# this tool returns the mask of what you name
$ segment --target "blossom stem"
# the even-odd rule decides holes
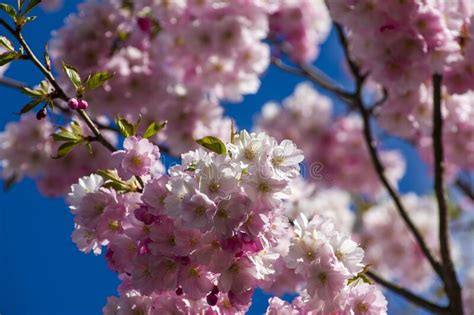
[[[444,181],[444,151],[442,139],[443,129],[442,104],[442,76],[438,74],[434,74],[432,79],[433,89],[433,128],[432,133],[434,164],[434,188],[438,206],[439,216],[439,237],[440,251],[442,262],[442,268],[444,279],[445,289],[450,301],[450,309],[452,313],[462,315],[463,311],[461,289],[450,253],[449,232],[449,221],[448,210],[445,192]]]
[[[403,297],[414,304],[432,312],[438,314],[448,314],[449,310],[447,307],[441,306],[430,301],[418,295],[383,278],[377,274],[371,271],[367,271],[366,274],[377,283],[398,295]]]

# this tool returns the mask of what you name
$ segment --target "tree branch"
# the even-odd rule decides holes
[[[427,300],[420,296],[383,278],[377,274],[371,271],[367,271],[366,274],[377,283],[400,296],[403,297],[412,303],[434,313],[439,314],[448,314],[449,310],[447,307],[441,306],[432,302]]]
[[[444,277],[445,290],[450,300],[450,309],[452,313],[462,315],[463,311],[461,290],[451,256],[449,238],[449,223],[448,210],[445,193],[444,180],[444,159],[443,136],[442,97],[442,76],[438,74],[434,74],[432,79],[433,89],[433,128],[432,133],[434,164],[434,185],[435,193],[438,205],[439,217],[439,240],[442,263],[442,269]]]
[[[464,181],[460,178],[458,178],[455,182],[455,186],[460,190],[464,193],[463,194],[473,201],[474,201],[474,189],[471,184],[468,183]]]
[[[338,33],[346,58],[356,82],[356,105],[358,108],[363,120],[363,128],[364,138],[375,170],[380,180],[394,202],[399,213],[405,223],[415,238],[423,253],[428,260],[435,271],[443,279],[443,274],[439,262],[435,259],[419,231],[409,216],[407,211],[404,206],[398,193],[386,177],[384,167],[379,157],[374,138],[370,121],[372,113],[371,109],[366,109],[363,102],[362,95],[363,85],[367,74],[363,74],[356,62],[351,59],[348,47],[348,43],[341,25],[336,24],[336,29]]]

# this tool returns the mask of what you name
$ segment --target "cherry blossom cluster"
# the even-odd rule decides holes
[[[63,4],[63,0],[42,0],[41,3],[41,5],[44,10],[49,12],[57,10],[61,8]]]
[[[381,184],[372,166],[362,133],[362,122],[359,116],[351,115],[332,120],[332,103],[330,99],[320,94],[308,83],[302,83],[297,86],[293,94],[285,99],[282,107],[275,103],[266,103],[258,123],[258,129],[262,129],[278,139],[292,139],[304,152],[308,167],[308,178],[316,181],[320,180],[321,184],[338,187],[351,192],[357,192],[373,195],[382,189]],[[386,168],[386,175],[394,184],[404,175],[404,163],[401,156],[395,151],[381,151],[380,156]]]
[[[270,59],[270,46],[263,41],[269,36],[286,39],[296,55],[300,53],[299,59],[311,60],[317,56],[317,46],[327,35],[330,23],[329,16],[322,1],[303,1],[301,5],[296,6],[294,1],[249,1],[245,0],[231,1],[158,1],[142,0],[128,3],[117,0],[94,1],[89,0],[79,6],[79,13],[68,18],[64,27],[56,32],[51,43],[51,54],[58,66],[63,61],[75,67],[84,75],[98,71],[107,71],[116,74],[104,87],[88,94],[89,103],[95,105],[89,108],[95,114],[122,115],[133,121],[140,114],[148,121],[167,120],[168,124],[159,141],[166,141],[175,154],[183,153],[194,146],[192,139],[208,135],[225,138],[220,131],[229,129],[230,121],[223,117],[223,111],[219,104],[219,99],[238,101],[246,94],[257,92],[260,84],[259,77],[268,67]],[[62,77],[63,84],[67,84],[67,78]]]
[[[425,161],[432,165],[432,106],[432,85],[422,84],[418,90],[413,90],[398,98],[388,98],[387,103],[380,107],[376,113],[379,125],[392,134],[407,139],[416,145]],[[454,178],[459,169],[474,170],[474,147],[472,141],[466,141],[462,139],[471,139],[474,135],[474,92],[450,95],[445,93],[443,98],[444,126],[443,142],[446,160],[446,167],[450,178]]]
[[[284,202],[285,216],[291,221],[295,221],[301,212],[309,220],[316,216],[320,216],[331,220],[334,225],[336,230],[347,234],[351,234],[355,220],[355,216],[351,208],[351,198],[350,194],[342,190],[335,188],[320,188],[313,182],[306,181],[301,178],[296,178],[290,182],[292,194]]]
[[[363,250],[345,235],[338,232],[328,218],[314,214],[309,221],[302,211],[292,220],[284,214],[290,212],[288,198],[292,192],[292,181],[299,177],[303,154],[289,139],[279,142],[263,133],[248,133],[242,130],[219,154],[201,149],[182,154],[182,163],[171,167],[167,176],[163,172],[159,149],[146,139],[131,136],[125,140],[124,149],[111,154],[115,169],[84,177],[72,186],[68,199],[75,223],[73,239],[81,251],[99,254],[106,245],[106,259],[110,268],[118,273],[123,282],[119,288],[120,298],[110,297],[104,309],[105,314],[125,313],[138,310],[146,314],[180,313],[242,314],[248,309],[255,288],[263,288],[273,292],[299,292],[308,308],[316,311],[352,309],[361,303],[368,303],[364,307],[378,309],[377,314],[386,314],[386,302],[371,298],[374,288],[364,290],[350,283],[362,270]],[[348,302],[347,295],[360,297],[358,302]],[[137,176],[144,184],[142,192]]]
[[[433,283],[434,277],[431,267],[416,241],[398,214],[394,204],[390,201],[382,201],[368,209],[362,217],[362,224],[359,233],[360,240],[365,249],[366,262],[387,278],[395,279],[405,286],[421,291],[426,290]],[[402,196],[402,201],[405,207],[409,212],[410,217],[423,236],[429,248],[436,254],[438,253],[438,221],[432,216],[437,210],[437,204],[433,197],[420,197],[413,193]],[[417,266],[412,269],[408,266]]]
[[[293,300],[291,304],[276,297],[271,298],[269,302],[269,306],[265,315],[308,314],[355,314],[359,315],[366,314],[386,314],[387,306],[387,302],[381,293],[375,286],[364,283],[358,282],[349,286],[347,291],[343,291],[337,299],[338,302],[343,301],[343,306],[338,308],[333,308],[332,312],[329,310],[319,311],[312,308],[308,302],[307,297],[298,297]]]
[[[465,36],[464,31],[465,23],[469,18],[471,4],[466,0],[444,1],[424,1],[420,0],[396,1],[378,1],[366,0],[360,1],[340,0],[328,1],[329,10],[333,19],[348,28],[349,32],[351,53],[362,66],[364,70],[369,72],[374,79],[395,94],[402,94],[417,88],[423,82],[430,79],[433,72],[441,73],[452,62],[462,57],[463,48],[461,39]]]
[[[47,196],[61,196],[68,193],[70,185],[76,182],[79,177],[89,174],[98,169],[107,167],[110,163],[108,151],[101,145],[97,143],[92,143],[92,154],[84,146],[78,147],[67,156],[61,159],[53,159],[60,145],[52,140],[51,136],[55,130],[53,123],[47,119],[37,120],[34,114],[29,113],[21,116],[20,121],[7,123],[4,131],[0,133],[0,159],[1,175],[4,180],[18,181],[25,176],[35,178],[41,193]],[[84,134],[88,135],[89,130],[85,125],[79,124]],[[104,133],[113,142],[115,137],[113,133]]]
[[[284,41],[285,44],[292,59],[301,62],[311,62],[318,56],[318,44],[324,41],[328,34],[330,29],[330,18],[324,1],[317,0],[315,1],[300,1],[284,0],[280,2],[279,9],[270,16],[270,26],[271,36]]]

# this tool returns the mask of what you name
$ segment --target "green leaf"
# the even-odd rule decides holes
[[[147,139],[152,137],[155,135],[166,126],[167,122],[165,122],[157,124],[153,122],[149,125],[144,134],[143,137]]]
[[[37,16],[28,16],[30,17],[26,17],[24,20],[24,24],[25,23],[31,22],[37,19]]]
[[[35,108],[36,106],[42,102],[42,100],[41,98],[37,98],[35,99],[34,99],[24,106],[23,107],[20,111],[20,114],[23,114],[28,112]]]
[[[131,183],[125,181],[121,179],[116,170],[98,170],[97,173],[100,176],[105,180],[103,187],[108,188],[113,188],[119,191],[136,191],[136,187]]]
[[[7,38],[3,36],[0,36],[0,45],[7,49],[8,51],[13,52],[14,52],[14,47],[10,40]]]
[[[197,139],[196,142],[207,149],[218,154],[222,154],[226,155],[227,149],[224,143],[219,139],[215,137],[211,136],[210,136],[205,137],[200,139]]]
[[[27,87],[22,87],[21,90],[21,92],[29,96],[36,96],[34,97],[40,96],[44,96],[44,93],[40,90],[34,90]]]
[[[60,127],[60,131],[52,135],[53,140],[58,141],[77,142],[81,141],[83,138],[81,134],[78,134],[70,130],[63,127]]]
[[[16,18],[17,12],[13,6],[4,3],[0,3],[0,10],[2,10],[7,14],[14,20],[16,21]]]
[[[26,15],[36,6],[42,1],[40,0],[30,0],[24,11],[24,15]]]
[[[63,68],[68,77],[73,84],[76,89],[80,89],[82,85],[80,76],[78,72],[75,68],[71,66],[66,64],[63,61]]]
[[[7,64],[14,60],[18,59],[18,54],[15,52],[6,52],[2,54],[0,54],[0,66],[6,65]]]
[[[129,122],[126,119],[122,118],[119,116],[116,122],[117,125],[121,134],[125,137],[127,137],[134,136],[136,133],[135,127]]]
[[[114,74],[106,72],[98,72],[89,76],[86,81],[85,85],[87,90],[92,90],[97,88],[101,86],[108,80],[114,76]]]
[[[20,11],[22,9],[24,2],[24,0],[17,0],[18,10]]]
[[[66,156],[73,150],[76,145],[78,145],[78,142],[67,142],[63,144],[58,148],[58,149],[57,155],[51,158],[55,159],[59,159],[62,158]]]
[[[70,125],[71,128],[73,133],[78,136],[81,137],[82,137],[82,129],[79,123],[78,122],[73,120]]]

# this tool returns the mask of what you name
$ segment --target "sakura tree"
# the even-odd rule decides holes
[[[42,52],[32,51],[23,29],[34,27],[36,9],[53,12],[62,5],[61,1],[19,0],[15,3],[0,3],[0,85],[17,90],[30,98],[28,104],[6,104],[18,112],[0,134],[1,172],[6,189],[26,177],[33,178],[44,197],[63,197],[75,219],[72,240],[80,251],[100,255],[121,280],[117,296],[104,298],[103,314],[248,314],[256,289],[271,293],[266,314],[388,314],[392,308],[385,295],[396,295],[422,310],[437,314],[474,314],[474,268],[472,252],[474,193],[470,180],[474,166],[474,45],[473,2],[469,0],[434,1],[324,0],[84,0],[53,35]],[[239,121],[225,114],[223,104],[241,102],[245,96],[260,92],[261,78],[271,66],[304,79],[282,102],[268,101],[256,118],[254,130],[238,130]],[[434,181],[432,194],[400,193],[399,184],[405,173],[405,157],[399,150],[383,146],[387,138],[396,138],[415,148],[429,169],[425,181]],[[338,37],[350,86],[332,78],[313,65],[331,29]],[[23,84],[29,77],[9,78],[8,67],[25,61],[42,74],[43,81]],[[164,163],[164,156],[178,158],[178,164]]]

